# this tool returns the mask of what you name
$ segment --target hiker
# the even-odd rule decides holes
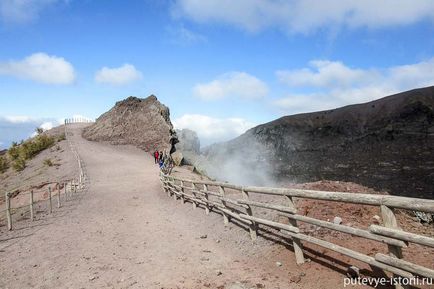
[[[159,153],[159,161],[163,160],[163,153],[161,150]]]
[[[160,157],[159,164],[159,168],[162,169],[163,169],[164,163],[163,159],[161,158]]]
[[[159,160],[159,153],[157,149],[154,153],[154,158],[155,164],[158,164]]]

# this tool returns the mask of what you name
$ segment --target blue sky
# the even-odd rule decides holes
[[[329,0],[322,1],[304,0],[170,0],[132,0],[128,1],[76,0],[0,0],[0,147],[7,147],[12,140],[20,140],[30,135],[36,126],[50,127],[63,118],[78,115],[95,118],[112,107],[115,102],[131,95],[145,97],[153,93],[171,109],[172,122],[179,128],[190,128],[197,131],[203,144],[229,139],[257,124],[270,121],[283,115],[320,110],[373,100],[400,91],[434,84],[434,1],[422,0],[347,1]]]

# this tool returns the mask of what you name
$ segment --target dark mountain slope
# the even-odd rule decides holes
[[[214,145],[204,151],[209,162],[208,169],[215,165],[221,169],[211,170],[211,174],[218,172],[225,168],[225,160],[232,160],[244,167],[251,167],[253,171],[250,175],[254,178],[258,171],[267,171],[267,178],[280,181],[291,180],[302,182],[322,179],[351,181],[382,190],[387,190],[394,194],[421,197],[434,198],[434,86],[401,93],[363,104],[352,105],[336,109],[318,112],[287,116],[251,129],[239,137],[228,142]],[[227,178],[227,176],[216,173],[216,177]]]

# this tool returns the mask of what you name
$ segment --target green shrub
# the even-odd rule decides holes
[[[24,170],[26,166],[26,163],[25,159],[24,159],[20,157],[20,158],[17,159],[13,162],[12,167],[18,172]]]
[[[62,134],[58,136],[57,141],[59,142],[65,140],[66,140],[66,138],[65,133],[62,133]]]
[[[56,138],[41,134],[32,139],[23,142],[19,145],[15,144],[9,150],[9,154],[12,160],[16,160],[20,158],[27,160],[32,158],[39,153],[55,144],[55,139]]]
[[[3,174],[9,167],[9,163],[6,157],[7,156],[0,156],[0,174]]]
[[[45,165],[49,167],[53,166],[53,161],[52,163],[51,159],[45,159],[43,163]]]
[[[31,159],[42,151],[54,145],[57,139],[54,137],[43,134],[41,129],[37,129],[36,131],[38,135],[32,139],[27,140],[23,141],[18,145],[15,141],[8,151],[8,155],[12,161],[12,167],[17,171],[22,171],[26,166],[26,160]],[[51,166],[53,165],[50,159]]]
[[[13,142],[11,147],[9,148],[8,153],[11,159],[14,160],[18,159],[18,158],[20,155],[20,146],[15,142]]]

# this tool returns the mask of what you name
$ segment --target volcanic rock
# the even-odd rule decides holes
[[[144,99],[131,96],[124,100],[117,102],[113,108],[99,117],[94,124],[84,129],[83,135],[87,140],[108,142],[112,144],[119,145],[131,144],[149,152],[155,150],[173,152],[175,144],[178,140],[172,124],[170,120],[170,113],[168,108],[159,102],[155,96],[152,95]]]
[[[178,151],[175,152],[171,154],[173,161],[176,166],[179,166],[183,164],[183,162],[184,158],[182,153]]]

